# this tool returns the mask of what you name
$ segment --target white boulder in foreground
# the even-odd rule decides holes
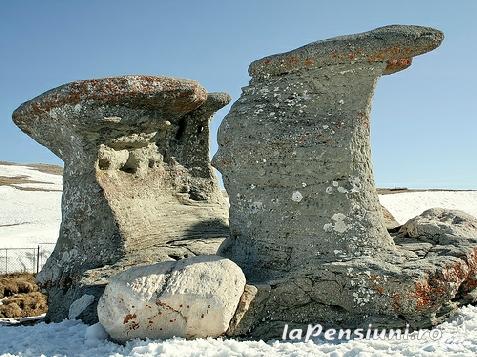
[[[175,336],[187,338],[217,337],[225,333],[234,314],[245,287],[245,277],[241,269],[230,260],[217,256],[197,256],[177,261],[163,262],[147,266],[134,267],[116,276],[111,279],[98,303],[98,316],[100,322],[111,337],[119,342],[137,338],[167,339]]]

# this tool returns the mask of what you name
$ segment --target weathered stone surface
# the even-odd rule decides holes
[[[245,285],[244,291],[240,299],[236,310],[234,315],[229,324],[229,327],[226,334],[232,336],[237,335],[237,329],[240,328],[240,324],[246,314],[250,308],[251,303],[254,301],[258,290],[256,286],[250,285]]]
[[[439,208],[432,208],[415,217],[407,222],[401,227],[400,232],[405,235],[414,238],[426,237],[433,240],[435,244],[448,244],[447,242],[441,243],[440,241],[446,236],[451,236],[477,238],[477,219],[474,217],[464,212],[456,210],[450,210]]]
[[[475,287],[477,240],[459,231],[447,241],[445,246],[425,237],[413,238],[403,232],[394,240],[387,231],[375,188],[372,170],[369,135],[371,99],[378,77],[408,67],[411,57],[437,48],[443,38],[442,33],[433,29],[414,26],[389,26],[365,33],[316,42],[285,54],[271,56],[252,63],[249,70],[252,79],[218,129],[219,150],[212,163],[222,172],[230,203],[230,236],[221,247],[218,253],[238,263],[245,273],[248,284],[256,286],[257,291],[240,321],[235,321],[231,329],[231,335],[250,335],[263,338],[280,336],[285,323],[300,326],[319,323],[331,327],[367,327],[369,322],[376,326],[403,327],[409,322],[413,328],[435,324],[455,307],[460,298]]]
[[[385,207],[381,205],[381,207],[383,214],[384,222],[385,226],[388,231],[393,231],[399,229],[400,225],[395,218]]]
[[[245,277],[240,268],[230,260],[216,256],[201,256],[170,262],[164,262],[152,265],[132,268],[112,278],[98,304],[98,312],[99,320],[111,337],[116,340],[123,341],[135,338],[170,338],[174,336],[187,338],[216,337],[225,333],[234,314],[245,287]]]
[[[85,294],[80,298],[76,300],[71,304],[69,308],[68,319],[75,319],[79,317],[88,306],[92,304],[95,300],[95,297],[92,295],[87,295]]]
[[[337,37],[311,43],[289,52],[269,56],[252,63],[249,68],[249,73],[253,78],[273,76],[309,69],[313,69],[345,63],[350,63],[354,65],[380,63],[384,63],[385,67],[382,74],[391,74],[411,66],[412,58],[430,51],[439,46],[443,39],[443,33],[432,28],[415,26],[392,25],[375,29],[371,31],[362,33]]]
[[[96,303],[109,276],[137,264],[179,259],[188,256],[215,253],[219,244],[227,235],[227,204],[217,185],[215,175],[209,161],[209,120],[214,113],[229,102],[230,98],[226,93],[209,93],[195,81],[163,77],[137,76],[120,77],[73,82],[49,91],[20,106],[13,114],[13,120],[23,131],[64,159],[64,189],[62,207],[63,219],[56,248],[38,277],[38,281],[49,293],[49,320],[58,321],[67,317],[70,304],[85,294],[95,296],[95,301],[79,316],[88,323],[97,322]]]

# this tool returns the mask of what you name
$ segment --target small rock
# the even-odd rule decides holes
[[[258,290],[255,286],[247,284],[241,297],[238,306],[234,315],[230,323],[230,326],[227,332],[227,335],[233,336],[236,331],[238,327],[239,323],[245,315],[248,310],[249,310],[250,306],[256,295]]]
[[[76,300],[70,305],[69,309],[68,318],[71,319],[76,319],[90,304],[94,302],[95,298],[95,297],[91,295],[85,294],[80,298]]]

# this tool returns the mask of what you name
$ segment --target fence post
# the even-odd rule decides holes
[[[37,257],[36,264],[37,262],[36,271],[37,275],[39,273],[40,265],[40,245],[38,245],[37,250]]]

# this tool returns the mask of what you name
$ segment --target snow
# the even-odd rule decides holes
[[[13,182],[21,182],[26,180],[35,182],[0,185],[0,273],[16,271],[34,271],[37,266],[36,258],[38,245],[40,244],[40,268],[53,249],[57,239],[61,220],[61,214],[62,176],[44,173],[30,167],[19,165],[0,165],[0,179],[13,178]],[[1,248],[31,248],[27,250],[23,249],[7,250]]]
[[[24,176],[33,181],[38,181],[38,183],[15,184],[15,186],[24,187],[40,188],[46,190],[62,190],[62,176],[41,172],[34,168],[26,166],[18,165],[4,165],[0,164],[0,176],[7,177],[20,177]]]
[[[0,186],[0,195],[1,199],[0,210],[0,248],[35,248],[40,243],[55,243],[57,239],[61,220],[61,214],[62,176],[44,173],[29,167],[13,165],[0,165],[0,177],[11,177],[26,176],[29,180],[42,182],[46,183],[35,183],[15,184],[16,187],[8,186]],[[28,187],[44,190],[22,190],[17,187]]]
[[[455,209],[460,210],[477,217],[477,191],[423,191],[421,192],[409,192],[381,195],[379,198],[382,205],[385,206],[400,224],[404,224],[410,219],[420,214],[424,211],[431,208],[438,208]]]
[[[33,326],[0,326],[0,355],[5,356],[90,356],[132,356],[136,357],[145,356],[252,356],[400,356],[475,356],[477,352],[477,306],[467,306],[460,309],[459,313],[447,322],[439,326],[443,336],[438,340],[432,340],[428,335],[422,340],[413,339],[417,333],[412,334],[408,340],[349,340],[331,341],[319,340],[295,343],[278,341],[239,341],[232,339],[209,339],[186,340],[178,338],[163,341],[141,340],[134,340],[122,345],[107,340],[105,332],[99,324],[88,326],[76,320],[66,320],[60,323],[45,324],[43,322]]]

